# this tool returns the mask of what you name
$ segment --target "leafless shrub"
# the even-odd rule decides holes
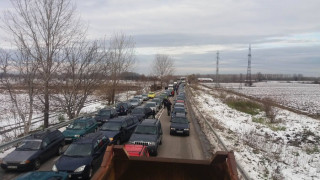
[[[266,117],[268,117],[270,121],[270,123],[277,123],[276,120],[276,113],[273,107],[272,108],[272,104],[273,104],[271,99],[269,98],[265,98],[263,101],[264,110],[266,114]]]

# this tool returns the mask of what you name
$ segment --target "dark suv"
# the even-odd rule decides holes
[[[110,119],[114,118],[118,116],[118,114],[116,110],[117,109],[112,108],[109,108],[105,109],[100,109],[96,115],[95,114],[95,119],[97,122],[99,126],[100,126],[104,123]]]
[[[181,113],[176,113],[176,116],[174,117],[172,117],[170,127],[170,135],[176,134],[185,135],[189,136],[190,132],[190,127],[189,122],[185,114]]]
[[[15,150],[3,158],[1,165],[2,168],[6,170],[28,170],[39,169],[40,165],[48,159],[55,155],[59,155],[62,153],[62,149],[65,143],[63,134],[58,130],[48,130],[33,134],[28,137],[24,140],[22,142]]]
[[[119,102],[118,104],[117,102],[116,109],[116,110],[119,116],[123,115],[127,115],[127,114],[131,113],[132,105],[130,103],[126,102]]]
[[[137,126],[129,141],[130,144],[138,144],[148,146],[148,150],[150,154],[156,156],[158,151],[158,146],[161,145],[162,141],[162,133],[163,135],[161,124],[159,120],[157,119],[145,119]]]
[[[95,133],[90,133],[83,137],[72,143],[60,158],[59,158],[51,170],[56,171],[60,171],[69,173],[70,179],[90,179],[94,171],[100,167],[103,157],[106,148],[109,143],[109,139],[100,132]]]
[[[142,120],[147,118],[153,114],[152,109],[149,107],[141,106],[137,106],[139,107],[134,108],[132,111],[131,115],[135,116],[140,120],[138,121],[142,121]]]
[[[105,123],[100,129],[101,132],[108,137],[111,142],[111,143],[119,145],[120,144],[123,142],[128,141],[131,136],[134,130],[139,123],[139,121],[137,117],[133,116],[124,116],[116,118],[115,118]]]

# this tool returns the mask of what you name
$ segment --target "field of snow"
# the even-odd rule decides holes
[[[220,137],[224,142],[229,150],[233,150],[237,160],[252,179],[287,179],[291,180],[302,179],[320,179],[320,152],[319,148],[320,142],[320,121],[303,115],[296,114],[286,110],[280,109],[275,109],[277,123],[269,123],[263,111],[257,115],[253,116],[236,110],[223,103],[219,96],[219,92],[205,88],[192,89],[193,95],[193,100],[200,111],[203,115],[216,130]],[[200,124],[202,124],[202,128],[212,145],[216,144],[216,139],[200,118]]]
[[[247,87],[242,84],[242,89],[239,89],[239,83],[221,83],[222,88],[223,87],[232,89],[237,92],[257,98],[263,99],[264,98],[269,98],[273,100],[282,105],[306,112],[313,115],[320,115],[320,84],[315,84],[299,82],[274,81],[273,81],[263,82],[254,83],[252,87]],[[213,87],[216,85],[213,83],[206,83],[206,85]]]

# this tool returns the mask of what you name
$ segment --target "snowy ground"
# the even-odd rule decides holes
[[[203,88],[191,89],[194,95],[193,99],[199,109],[204,116],[215,129],[227,146],[229,150],[234,150],[237,162],[239,162],[252,179],[320,179],[320,154],[319,150],[320,134],[320,121],[306,116],[297,114],[281,109],[274,109],[276,113],[276,119],[279,123],[270,123],[266,117],[264,112],[261,112],[257,115],[253,116],[233,109],[223,103],[222,99],[229,95],[221,95],[219,92],[202,87]],[[204,124],[204,122],[200,122],[205,133],[213,145],[217,142],[212,133]]]
[[[267,82],[259,82],[252,85],[255,87],[245,87],[242,83],[242,89],[239,89],[239,83],[221,83],[221,86],[227,88],[232,89],[235,91],[257,98],[270,98],[275,101],[282,105],[293,108],[312,114],[320,114],[320,84],[315,84],[299,82],[274,81],[273,81]],[[213,83],[206,83],[206,85],[214,87],[216,85]]]

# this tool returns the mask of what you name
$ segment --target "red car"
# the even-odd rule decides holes
[[[148,152],[147,146],[139,145],[129,144],[125,144],[124,147],[124,149],[128,152],[129,156],[144,157],[149,157],[149,153]]]

